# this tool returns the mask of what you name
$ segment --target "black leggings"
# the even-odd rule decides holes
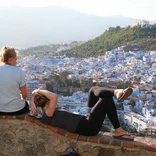
[[[110,89],[102,87],[99,87],[95,86],[97,87],[92,87],[89,92],[87,106],[92,107],[89,117],[88,121],[85,116],[80,120],[76,130],[75,132],[81,135],[92,136],[92,135],[96,135],[100,130],[102,126],[104,120],[107,113],[107,115],[111,122],[114,128],[119,128],[120,126],[114,101],[113,100],[112,96],[114,96],[114,89]]]
[[[22,109],[18,111],[14,112],[0,112],[0,115],[12,115],[10,116],[15,115],[19,115],[24,114],[29,112],[29,106],[26,100],[25,102],[25,107]]]

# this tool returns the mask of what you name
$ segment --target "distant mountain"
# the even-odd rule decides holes
[[[17,48],[27,48],[33,46],[60,43],[64,42],[79,41],[87,41],[101,35],[104,31],[110,27],[120,26],[123,27],[130,25],[134,22],[140,19],[135,19],[119,16],[113,16],[107,17],[91,15],[83,13],[70,9],[58,7],[51,6],[49,7],[43,7],[39,8],[31,7],[0,7],[0,46],[6,45],[13,46]]]

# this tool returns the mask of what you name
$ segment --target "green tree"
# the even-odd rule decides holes
[[[82,76],[80,79],[80,84],[82,91],[84,91],[85,83],[86,83],[84,78]]]
[[[128,46],[132,48],[138,44],[144,44],[143,50],[147,49],[147,50],[151,48],[149,45],[149,43],[153,45],[155,45],[156,43],[156,28],[155,26],[147,27],[143,28],[140,26],[131,27],[129,26],[125,28],[120,28],[120,26],[116,26],[118,27],[111,27],[107,30],[100,36],[81,45],[73,48],[69,50],[63,51],[64,54],[80,57],[90,57],[94,56],[104,55],[106,51],[111,50],[120,46],[125,46],[124,48],[125,50]],[[138,48],[140,47],[142,46],[138,46]],[[155,48],[155,47],[156,46],[152,47]],[[132,46],[129,45],[134,45]],[[148,37],[148,41],[147,39]]]

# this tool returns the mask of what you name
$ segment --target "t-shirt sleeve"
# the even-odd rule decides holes
[[[26,84],[26,80],[24,72],[21,70],[20,75],[20,87],[22,87]]]

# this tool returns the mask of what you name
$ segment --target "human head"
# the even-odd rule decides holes
[[[17,51],[12,47],[9,47],[6,46],[2,47],[0,55],[1,55],[1,61],[6,64],[13,65],[11,66],[16,66]]]
[[[37,107],[44,107],[49,100],[48,98],[40,94],[36,94],[34,98],[34,102],[36,106]]]

